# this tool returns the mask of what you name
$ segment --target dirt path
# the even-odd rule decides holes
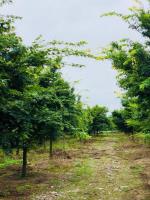
[[[40,195],[34,196],[33,200],[150,200],[150,195],[149,191],[150,187],[149,174],[150,171],[149,166],[150,160],[149,153],[149,149],[140,145],[136,144],[132,142],[125,136],[114,135],[96,139],[90,143],[85,145],[79,146],[69,151],[69,159],[62,159],[55,160],[55,178],[51,182],[51,186],[48,192],[44,192]]]

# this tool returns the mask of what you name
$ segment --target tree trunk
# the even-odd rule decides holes
[[[23,147],[23,157],[22,162],[23,160],[22,167],[22,177],[25,177],[27,172],[27,148],[25,144]]]
[[[17,147],[16,152],[16,156],[19,156],[20,149],[21,148]]]
[[[20,149],[20,145],[18,144],[20,144],[18,139],[16,139],[16,156],[19,156]]]
[[[44,140],[43,145],[43,149],[46,153],[46,140]]]
[[[50,138],[49,143],[49,158],[52,158],[53,156],[53,142],[52,138]]]

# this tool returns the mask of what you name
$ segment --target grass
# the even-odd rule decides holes
[[[22,195],[27,191],[29,191],[34,187],[30,184],[23,184],[25,185],[20,185],[16,187],[16,191],[21,195],[22,193]]]
[[[79,182],[80,180],[87,179],[91,176],[93,175],[93,170],[89,159],[84,159],[86,160],[78,161],[76,162],[73,167],[72,174],[73,174],[70,180],[72,182]]]
[[[144,171],[144,167],[140,165],[133,165],[135,166],[131,167],[133,173],[138,175],[139,174],[143,172]]]
[[[60,140],[54,143],[54,154],[53,159],[49,160],[48,155],[48,143],[45,149],[43,146],[31,150],[28,155],[28,176],[24,179],[20,178],[19,174],[20,170],[20,158],[16,159],[2,156],[1,161],[3,161],[0,165],[1,166],[0,177],[0,199],[7,200],[14,200],[35,199],[35,195],[42,199],[39,195],[43,194],[47,196],[47,199],[51,199],[53,195],[55,200],[82,200],[84,199],[89,200],[93,199],[110,200],[129,200],[134,199],[136,192],[145,195],[147,190],[143,188],[143,184],[140,174],[147,170],[146,166],[139,164],[135,158],[134,154],[142,160],[144,155],[149,156],[144,153],[145,149],[129,140],[127,136],[120,134],[103,134],[105,135],[92,138],[90,142],[84,144],[78,141],[74,138],[66,138],[66,142]],[[55,192],[59,196],[55,196]]]
[[[0,169],[3,169],[9,166],[13,165],[17,165],[21,163],[21,160],[17,160],[12,158],[7,157],[9,158],[5,158],[1,164],[0,162]]]
[[[138,133],[134,135],[135,140],[138,141],[138,142],[143,144],[143,143],[149,146],[150,146],[150,133]]]

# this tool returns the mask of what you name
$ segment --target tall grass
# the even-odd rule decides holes
[[[135,140],[141,143],[145,144],[149,146],[150,144],[150,133],[138,133],[134,135]]]

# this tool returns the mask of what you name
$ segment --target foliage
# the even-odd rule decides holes
[[[83,141],[83,142],[87,141],[91,139],[91,137],[88,133],[84,132],[77,132],[75,136],[79,141]]]
[[[130,14],[126,15],[121,14],[123,13],[118,13],[113,11],[113,12],[106,13],[101,16],[115,16],[119,17],[124,21],[129,24],[129,28],[133,29],[139,32],[145,37],[148,37],[145,39],[149,39],[150,37],[150,12],[149,8],[145,10],[144,9],[142,5],[139,5],[139,7],[135,7],[129,8]],[[149,4],[150,4],[149,0],[148,0]]]
[[[12,0],[0,0],[0,6],[1,6],[7,3],[12,3]]]
[[[84,41],[77,43],[72,43],[57,41],[45,42],[40,35],[30,46],[25,46],[21,38],[15,34],[14,22],[17,17],[9,16],[1,16],[0,19],[0,84],[0,93],[1,97],[0,104],[0,114],[1,118],[0,123],[0,144],[2,148],[10,152],[12,148],[23,148],[23,165],[26,165],[26,155],[27,151],[32,145],[42,143],[47,139],[54,140],[61,134],[73,132],[78,124],[75,122],[77,117],[76,110],[77,99],[73,88],[63,79],[59,71],[65,64],[63,58],[70,56],[76,56],[94,58],[94,57],[88,50],[79,48],[86,44]],[[72,66],[81,66],[77,64],[71,63]]]
[[[22,162],[20,160],[16,160],[9,158],[5,159],[0,165],[0,169],[6,168],[7,166],[19,164]]]
[[[133,132],[133,130],[131,126],[129,127],[127,123],[126,124],[126,119],[127,121],[128,117],[127,113],[123,110],[116,110],[112,112],[113,123],[114,123],[117,129],[123,132],[127,133],[129,132]]]
[[[138,141],[139,142],[150,145],[150,134],[148,133],[144,134],[146,133],[138,133],[134,135],[134,139]]]
[[[92,120],[89,126],[89,133],[92,134],[98,134],[98,133],[109,129],[110,123],[109,118],[108,120],[107,113],[108,111],[106,107],[95,105],[97,106],[95,106],[91,108],[89,108],[90,113]]]
[[[114,68],[119,72],[117,77],[119,85],[123,90],[122,103],[124,110],[118,111],[113,113],[114,119],[119,129],[130,132],[137,131],[148,132],[150,129],[150,97],[149,99],[150,93],[150,57],[149,44],[150,34],[149,36],[150,30],[150,14],[149,10],[145,10],[142,8],[139,9],[135,8],[129,9],[132,13],[128,15],[124,15],[112,12],[105,15],[114,15],[120,17],[128,23],[130,28],[134,29],[140,32],[145,39],[145,43],[143,44],[125,39],[118,42],[113,42],[108,48],[104,49],[103,54],[100,58],[110,59]]]

